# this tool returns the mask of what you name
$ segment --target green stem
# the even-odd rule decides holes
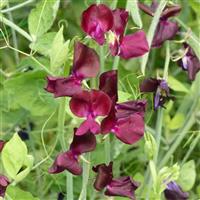
[[[79,200],[87,200],[87,188],[89,177],[90,168],[90,164],[85,162],[83,162],[83,172],[82,185],[82,189],[81,193],[79,197]],[[86,160],[90,161],[90,153],[86,153],[85,156]]]
[[[111,160],[111,153],[110,148],[111,150],[110,139],[110,135],[106,135],[108,136],[106,137],[104,142],[105,154],[105,163],[108,164],[109,164],[109,163]]]
[[[104,72],[104,60],[105,62],[104,53],[104,47],[102,46],[100,46],[100,60],[101,72]]]
[[[169,41],[166,41],[166,57],[164,69],[164,73],[163,77],[166,81],[168,78],[168,72],[170,60],[170,45]]]
[[[70,172],[66,172],[67,176],[66,183],[67,187],[66,188],[67,192],[66,190],[67,194],[67,200],[69,199],[72,200],[74,199],[73,194],[73,176]]]
[[[152,22],[150,26],[147,34],[147,38],[149,46],[150,47],[152,43],[154,35],[154,34],[156,30],[157,25],[159,22],[160,17],[163,10],[164,9],[167,2],[166,0],[161,0],[154,16]],[[148,61],[149,53],[147,53],[142,57],[141,66],[141,70],[143,74],[144,75],[145,75],[145,71],[147,62]]]
[[[113,66],[112,68],[113,70],[118,69],[119,62],[120,58],[119,56],[115,56]]]
[[[33,40],[31,36],[25,31],[11,21],[4,17],[2,17],[4,16],[0,14],[0,22],[1,22],[10,27],[19,33],[31,42],[33,42]]]

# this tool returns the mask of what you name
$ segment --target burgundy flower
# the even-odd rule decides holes
[[[54,94],[55,97],[68,96],[72,96],[82,91],[81,84],[82,80],[88,78],[94,77],[98,74],[99,70],[99,58],[95,50],[91,48],[90,48],[83,44],[79,42],[75,43],[74,53],[74,57],[72,71],[71,75],[68,77],[56,77],[48,76],[47,79],[48,83],[45,89],[49,92]]]
[[[164,107],[165,102],[172,97],[169,96],[169,88],[167,82],[163,79],[164,80],[151,78],[149,79],[145,79],[140,85],[140,91],[143,92],[153,92],[154,94],[154,108],[155,110],[158,109],[159,106]]]
[[[97,5],[93,4],[88,9],[83,12],[82,19],[82,27],[84,31],[94,39],[101,45],[105,43],[105,34],[109,31],[110,38],[109,45],[111,53],[114,57],[117,55],[125,59],[141,56],[149,51],[148,43],[144,31],[139,31],[133,34],[125,36],[124,35],[125,28],[128,20],[128,12],[124,9],[119,9],[111,10],[106,6],[102,4]]]
[[[172,181],[167,185],[167,187],[164,191],[165,198],[168,200],[187,200],[189,198],[189,194],[187,192],[183,192],[181,188],[176,182]]]
[[[0,153],[2,151],[5,144],[5,141],[1,140],[0,141]]]
[[[181,66],[183,70],[187,71],[188,72],[188,76],[191,81],[195,80],[196,75],[200,70],[200,61],[193,50],[188,44],[184,43],[184,47],[187,51],[187,52],[178,62],[179,66]]]
[[[0,175],[0,197],[4,197],[5,195],[6,189],[7,187],[10,183],[7,177],[3,175]]]
[[[111,106],[111,100],[107,94],[101,91],[96,90],[93,90],[89,91],[82,91],[82,92],[78,94],[73,96],[70,101],[70,108],[74,115],[75,115],[79,117],[83,117],[87,119],[80,125],[76,132],[76,135],[82,135],[89,131],[95,134],[96,134],[100,132],[100,125],[94,119],[98,116],[105,116],[109,114]]]
[[[56,158],[52,166],[49,170],[49,173],[54,174],[62,172],[65,170],[67,170],[73,174],[75,175],[79,175],[82,174],[82,167],[79,162],[78,159],[79,156],[84,153],[92,151],[96,148],[96,139],[94,135],[92,133],[88,132],[86,134],[79,136],[78,136],[74,134],[74,137],[69,149],[69,150],[63,153],[60,153]],[[74,131],[76,132],[76,128]]]
[[[157,26],[154,37],[152,43],[152,47],[159,47],[167,40],[172,40],[177,33],[179,29],[178,24],[169,20],[170,17],[175,16],[181,11],[181,7],[178,5],[174,5],[170,6],[166,6],[161,15],[160,20]],[[157,1],[153,0],[151,6],[148,6],[142,3],[138,3],[140,9],[150,16],[154,16],[154,14],[158,6],[158,5]]]
[[[110,162],[108,166],[106,164],[102,164],[98,165],[95,167],[93,167],[93,171],[97,173],[97,176],[95,181],[94,184],[95,189],[99,191],[103,190],[105,187],[105,195],[110,196],[116,196],[127,197],[131,199],[135,199],[135,196],[134,191],[138,188],[139,184],[131,179],[129,176],[126,176],[115,179],[113,178],[112,167],[113,162]]]

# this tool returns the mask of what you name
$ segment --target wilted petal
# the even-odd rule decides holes
[[[116,102],[118,99],[118,90],[117,83],[118,85],[117,80],[117,70],[113,70],[105,72],[100,75],[100,80],[99,89],[105,93],[111,98],[113,102]]]
[[[94,172],[98,173],[97,174],[94,184],[95,189],[99,191],[103,190],[107,185],[111,183],[113,176],[112,171],[112,167],[113,163],[111,161],[108,166],[105,164],[100,164],[92,168]]]
[[[81,135],[82,136],[76,135],[74,133],[74,137],[72,142],[70,146],[70,149],[74,154],[79,155],[83,153],[89,152],[94,150],[96,147],[96,140],[95,135],[90,132],[85,133],[87,134]],[[75,130],[76,132],[76,129]]]
[[[7,187],[10,183],[7,177],[3,175],[0,175],[0,197],[4,197],[5,195],[6,189]]]
[[[77,93],[78,93],[82,90],[81,87],[81,82],[74,77],[72,76],[67,78],[57,77],[48,76],[47,79],[48,82],[46,87],[45,90],[49,92],[54,94],[54,97],[71,96],[72,96]]]
[[[168,20],[160,20],[157,26],[154,37],[152,43],[152,47],[159,47],[167,40],[172,40],[175,36],[177,33],[179,29],[178,24],[176,22],[172,22]]]
[[[105,38],[104,34],[112,28],[113,24],[113,17],[112,12],[107,6],[103,4],[98,4],[100,5],[92,4],[88,9],[83,12],[82,17],[81,25],[83,30],[101,45],[105,42]]]
[[[5,144],[5,141],[1,140],[0,141],[0,153],[2,151]]]
[[[174,181],[170,182],[167,186],[167,187],[164,192],[165,198],[168,200],[185,200],[189,199],[189,194],[187,192],[183,192],[179,185],[175,182]]]
[[[105,195],[112,196],[116,196],[127,197],[133,200],[135,200],[135,190],[139,187],[139,183],[136,182],[132,180],[129,176],[124,176],[126,177],[121,177],[117,179],[113,179],[110,184],[106,187]]]
[[[136,113],[129,116],[130,117],[125,117],[117,120],[117,122],[116,126],[113,131],[114,131],[114,133],[117,137],[118,139],[127,144],[131,144],[135,143],[143,137],[144,133],[144,117],[139,114]]]
[[[55,174],[65,171],[63,170],[68,170],[70,172],[75,175],[81,175],[82,173],[82,168],[77,159],[77,156],[72,153],[74,152],[70,151],[68,151],[63,153],[62,153],[57,156],[51,168],[49,169],[49,173],[54,174]]]
[[[144,31],[138,31],[138,32],[128,35],[125,36],[121,39],[120,44],[119,56],[125,59],[127,59],[141,56],[148,52],[149,50],[148,41],[147,43],[146,35]]]
[[[94,134],[98,134],[100,131],[100,125],[93,119],[88,119],[84,121],[77,130],[75,134],[81,136],[79,135],[83,135],[87,133],[88,132],[92,132]]]
[[[144,79],[142,83],[140,85],[140,91],[143,92],[156,92],[157,88],[160,83],[160,80],[154,79],[155,78],[152,78],[148,79]]]
[[[114,20],[113,26],[111,30],[112,31],[118,36],[122,36],[124,33],[125,28],[128,20],[128,12],[124,9],[116,9],[112,11]]]
[[[100,66],[99,61],[99,57],[95,50],[91,48],[90,48],[83,44],[79,42],[76,42],[75,45],[74,51],[73,70],[73,74],[81,80],[85,78],[89,78],[97,76]]]

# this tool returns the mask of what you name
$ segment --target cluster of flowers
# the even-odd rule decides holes
[[[118,139],[127,144],[133,144],[143,137],[144,133],[144,116],[147,102],[143,99],[121,103],[117,103],[118,99],[117,90],[117,70],[108,71],[101,74],[99,80],[99,90],[87,90],[82,88],[82,80],[89,78],[96,77],[99,71],[99,58],[96,51],[79,42],[75,42],[74,59],[71,75],[67,78],[63,77],[48,77],[48,84],[46,88],[48,92],[53,93],[55,97],[67,96],[71,97],[70,106],[72,113],[79,117],[86,118],[79,127],[74,129],[74,137],[69,150],[58,155],[48,173],[58,173],[67,170],[76,175],[82,174],[82,168],[78,160],[79,155],[95,150],[96,145],[95,135],[113,133]],[[81,25],[83,30],[100,45],[108,43],[110,52],[113,56],[117,55],[124,59],[132,58],[144,55],[149,49],[148,43],[146,37],[145,32],[141,30],[129,35],[124,35],[126,26],[128,19],[128,12],[123,9],[118,9],[112,10],[103,4],[93,4],[88,9],[83,12]],[[138,188],[139,184],[127,176],[114,179],[112,171],[112,161],[108,166],[105,164],[100,164],[92,168],[97,175],[94,185],[95,189],[99,191],[105,190],[105,195],[112,196],[125,196],[134,199],[134,191]],[[172,40],[179,30],[178,24],[169,20],[169,18],[178,14],[181,9],[177,4],[172,6],[166,6],[160,18],[152,44],[152,48],[160,47],[166,40]],[[159,106],[164,107],[164,103],[170,98],[169,89],[166,80],[162,79],[149,78],[144,80],[139,87],[141,92],[154,92],[154,109],[156,110]],[[188,44],[184,44],[184,48],[188,48],[185,56],[181,58],[178,63],[187,71],[191,80],[194,80],[196,73],[200,70],[199,61],[192,49]],[[187,199],[189,194],[183,192],[175,182],[170,182],[165,191],[166,198]],[[139,8],[153,17],[159,3],[153,0],[151,7],[139,2]],[[96,119],[99,116],[104,117],[99,124]]]

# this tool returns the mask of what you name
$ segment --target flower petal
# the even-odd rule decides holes
[[[49,173],[54,174],[55,174],[65,171],[63,170],[68,170],[70,172],[75,175],[81,175],[82,173],[82,168],[78,161],[76,157],[72,152],[73,151],[69,151],[62,153],[57,156],[52,166],[49,170]]]
[[[0,141],[0,153],[2,151],[5,144],[5,141],[1,140]]]
[[[127,35],[121,39],[120,45],[119,56],[125,59],[127,59],[141,56],[148,52],[149,50],[148,41],[147,43],[146,35],[144,31],[138,31],[138,32],[128,35]]]
[[[70,150],[76,155],[80,155],[80,154],[93,151],[96,147],[96,140],[95,135],[90,132],[85,133],[87,134],[81,135],[82,136],[76,135],[74,133],[74,137],[72,142],[70,146]],[[76,129],[75,130],[76,132]]]
[[[87,78],[96,77],[99,71],[100,66],[99,57],[95,50],[91,48],[90,48],[83,44],[79,42],[76,42],[75,45],[74,51],[73,70],[73,74],[81,80],[85,78]]]
[[[128,12],[124,9],[116,9],[112,11],[113,15],[113,17],[114,21],[113,26],[111,30],[112,31],[118,36],[122,36],[124,33],[125,28],[128,21]]]
[[[126,177],[121,177],[117,179],[113,179],[110,184],[106,187],[105,195],[112,196],[116,196],[127,197],[134,200],[135,198],[135,194],[134,194],[136,189],[137,189],[139,185],[140,184],[132,180],[129,176],[124,176]]]
[[[98,173],[97,174],[94,184],[94,188],[99,191],[103,190],[112,180],[113,176],[112,171],[112,167],[113,163],[111,161],[108,166],[105,164],[100,164],[92,168],[94,172]]]
[[[140,115],[136,113],[134,114],[133,114],[128,117],[122,118],[117,120],[117,125],[115,129],[114,128],[114,133],[118,139],[127,144],[131,144],[135,143],[143,137],[144,133],[144,120],[143,116]]]
[[[113,102],[116,102],[118,99],[118,95],[117,78],[117,70],[113,70],[105,72],[100,75],[100,80],[99,89],[104,92],[111,98]]]
[[[152,78],[148,79],[144,79],[142,83],[140,85],[140,91],[143,92],[156,92],[157,88],[160,83],[160,80],[154,79],[155,78]]]
[[[170,17],[175,16],[179,14],[181,10],[181,6],[177,4],[178,5],[166,6],[166,7],[162,13],[161,18],[162,19],[166,19]]]
[[[7,177],[3,175],[0,175],[0,197],[4,197],[5,195],[6,189],[7,187],[10,183]]]
[[[76,79],[76,78],[72,76],[67,78],[57,77],[48,76],[47,79],[48,82],[46,87],[45,90],[49,92],[54,94],[54,97],[71,96],[72,96],[77,93],[78,93],[82,90],[81,87],[81,82]]]
[[[112,28],[113,24],[113,17],[112,12],[106,5],[102,4],[97,4],[99,5],[93,4],[88,8],[88,9],[83,12],[82,17],[81,25],[83,30],[101,45],[105,42],[105,38],[104,34]]]
[[[183,192],[179,185],[176,182],[172,181],[167,185],[167,187],[164,191],[165,198],[168,200],[187,200],[189,198],[189,194],[187,192]]]
[[[75,134],[81,136],[79,135],[83,135],[87,133],[88,132],[92,132],[94,134],[98,134],[100,131],[100,125],[93,119],[88,119],[84,121],[77,130]]]
[[[178,24],[176,22],[172,22],[168,20],[160,20],[157,26],[154,37],[152,43],[152,47],[154,48],[159,47],[167,40],[172,40],[175,36],[177,33],[179,29]]]

